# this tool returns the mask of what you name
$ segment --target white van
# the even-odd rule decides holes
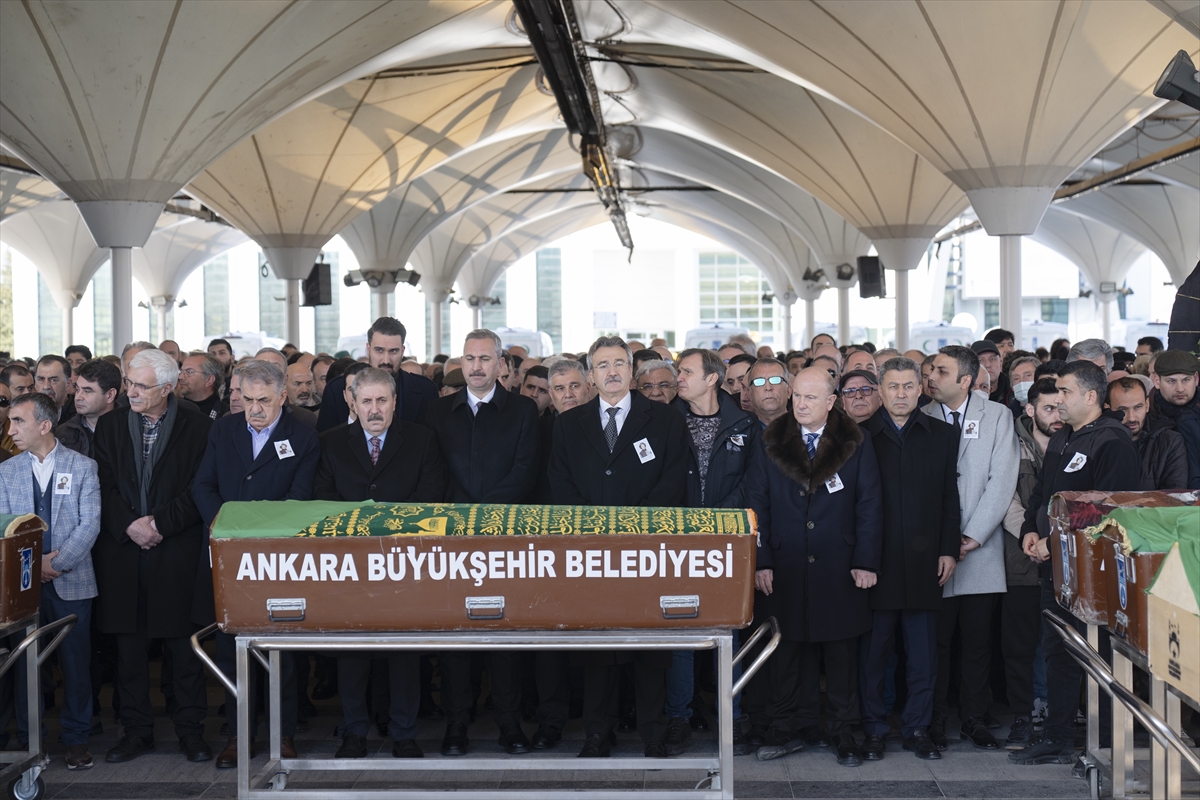
[[[248,356],[253,356],[264,347],[271,347],[280,350],[286,342],[282,339],[271,337],[263,331],[257,332],[228,332],[218,336],[208,336],[206,340],[210,341],[215,338],[221,338],[228,341],[236,359]]]
[[[716,350],[722,345],[729,341],[732,336],[739,335],[750,335],[749,329],[735,324],[714,323],[703,327],[691,329],[685,335],[684,349],[699,348]]]
[[[1123,343],[1128,352],[1136,352],[1138,339],[1149,336],[1158,337],[1166,348],[1168,338],[1169,324],[1164,322],[1150,322],[1131,320],[1125,320],[1125,335]],[[1114,344],[1122,344],[1114,335]]]
[[[520,328],[501,327],[493,331],[501,338],[502,346],[506,350],[515,345],[524,347],[531,357],[544,358],[553,354],[553,343],[550,335],[542,331]]]
[[[942,347],[953,345],[969,346],[976,340],[974,329],[942,322],[913,325],[910,329],[909,349],[915,349],[927,354],[934,354]]]
[[[1022,344],[1021,348],[1034,353],[1038,347],[1043,347],[1048,349],[1055,340],[1061,338],[1069,338],[1067,324],[1040,320],[1022,322]]]

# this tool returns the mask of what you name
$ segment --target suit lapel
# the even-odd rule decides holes
[[[292,418],[288,410],[284,407],[280,412],[281,416],[268,441],[250,465],[248,472],[253,472],[261,468],[272,460],[278,458],[278,454],[274,445],[277,442],[289,439],[291,431],[290,423]],[[246,455],[253,455],[253,446],[250,442]],[[249,439],[250,433],[244,429],[243,434]]]
[[[600,456],[606,460],[611,458],[603,432],[603,428],[600,422],[599,409],[600,399],[596,397],[585,406],[586,413],[580,415],[579,423],[582,427],[584,436],[592,445]]]
[[[400,449],[403,441],[399,423],[395,423],[388,429],[386,438],[383,443],[378,461],[371,469],[372,478],[383,470]],[[369,453],[366,464],[370,465]]]
[[[360,424],[356,422],[348,427],[346,432],[347,444],[367,475],[373,475],[375,467],[371,462],[367,446],[367,441],[362,428]]]
[[[972,391],[969,395],[968,405],[963,416],[963,426],[965,431],[968,422],[973,420],[976,424],[976,433],[981,435],[982,427],[982,420],[984,413],[986,400],[978,396]],[[967,458],[968,453],[973,449],[972,444],[979,441],[978,435],[974,438],[967,438],[960,433],[959,454],[958,460],[961,465]]]
[[[608,458],[610,463],[627,447],[637,438],[649,419],[649,415],[646,408],[637,401],[640,396],[631,392],[631,406],[614,447]]]

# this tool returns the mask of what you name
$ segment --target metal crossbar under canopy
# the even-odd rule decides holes
[[[291,776],[304,771],[401,772],[451,772],[461,774],[484,770],[602,772],[637,770],[703,771],[708,774],[693,790],[631,791],[569,791],[572,798],[635,796],[641,800],[731,800],[733,796],[733,697],[774,651],[781,635],[773,618],[759,628],[735,656],[731,629],[674,630],[447,632],[419,633],[316,633],[236,636],[236,684],[221,673],[201,646],[200,640],[217,629],[214,624],[192,636],[192,647],[211,672],[238,698],[238,730],[250,731],[250,656],[254,656],[268,671],[270,747],[267,765],[252,777],[250,773],[250,736],[238,737],[238,800],[266,800],[279,797]],[[579,759],[574,757],[541,755],[529,758],[430,758],[409,760],[388,758],[343,759],[281,758],[280,698],[281,686],[280,652],[287,651],[314,651],[334,653],[402,651],[472,651],[476,650],[594,650],[717,650],[718,662],[718,753],[714,756],[649,760],[642,758]],[[317,788],[287,790],[286,796],[297,800],[423,798],[445,798],[456,793],[451,789],[362,789],[336,790]],[[564,789],[550,785],[544,790],[469,790],[472,800],[562,797]],[[770,633],[769,640],[735,685],[732,669],[756,643]]]

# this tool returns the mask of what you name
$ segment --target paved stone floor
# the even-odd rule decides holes
[[[1089,796],[1085,782],[1071,777],[1070,766],[1017,767],[1009,764],[1005,752],[979,752],[955,739],[940,762],[924,762],[903,751],[898,740],[889,740],[887,758],[855,768],[840,767],[829,750],[805,751],[771,762],[759,762],[752,756],[735,758],[735,791],[738,798],[1079,798]],[[160,706],[156,732],[157,751],[126,764],[104,764],[104,752],[116,742],[118,730],[107,702],[109,687],[103,692],[103,733],[93,736],[90,745],[97,762],[91,770],[68,772],[63,762],[55,710],[48,714],[47,746],[53,762],[43,774],[47,787],[46,797],[61,800],[207,799],[236,797],[235,770],[216,770],[212,763],[191,764],[178,752],[173,729]],[[470,797],[473,790],[545,788],[569,796],[572,789],[611,789],[633,798],[639,789],[691,788],[704,774],[653,770],[598,773],[570,771],[570,759],[583,743],[579,720],[571,722],[554,756],[566,759],[568,768],[561,772],[532,774],[518,770],[492,771],[451,777],[429,771],[398,773],[328,771],[292,777],[288,788],[328,789],[417,787],[460,790],[457,796]],[[341,741],[333,736],[341,714],[336,699],[317,703],[319,714],[296,739],[301,756],[331,757]],[[471,727],[472,755],[503,756],[489,712],[481,710],[478,722]],[[430,760],[436,759],[443,728],[441,720],[424,720],[417,739]],[[216,752],[224,744],[216,711],[224,697],[210,684],[210,712],[205,736]],[[614,755],[638,756],[642,749],[635,733],[622,734]],[[375,733],[368,739],[373,757],[391,760],[391,742]],[[691,753],[715,752],[716,746],[711,734],[695,734]],[[1188,794],[1197,791],[1196,781],[1188,779]],[[265,761],[265,755],[253,760],[257,770]],[[548,758],[541,755],[506,758]]]

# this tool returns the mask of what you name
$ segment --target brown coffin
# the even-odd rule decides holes
[[[1195,503],[1189,496],[1157,491],[1139,492],[1066,492],[1055,495],[1051,500],[1048,514],[1051,532],[1049,544],[1054,580],[1055,595],[1061,605],[1086,624],[1108,626],[1110,617],[1109,577],[1105,573],[1112,567],[1106,563],[1105,549],[1093,542],[1083,531],[1098,524],[1105,515],[1116,508],[1139,507],[1176,507]]]
[[[751,535],[700,534],[678,535],[641,534],[592,536],[466,536],[214,538],[211,545],[217,619],[222,630],[235,633],[508,630],[594,630],[648,628],[742,628],[752,620],[755,537]]]
[[[0,529],[0,629],[37,615],[40,604],[40,574],[44,525],[40,519],[32,515],[21,518],[6,517],[8,534]]]
[[[1104,555],[1108,602],[1107,614],[1110,633],[1123,639],[1142,655],[1149,655],[1149,599],[1146,593],[1168,553],[1162,552],[1135,552],[1124,555],[1119,535],[1111,524],[1097,542]]]

